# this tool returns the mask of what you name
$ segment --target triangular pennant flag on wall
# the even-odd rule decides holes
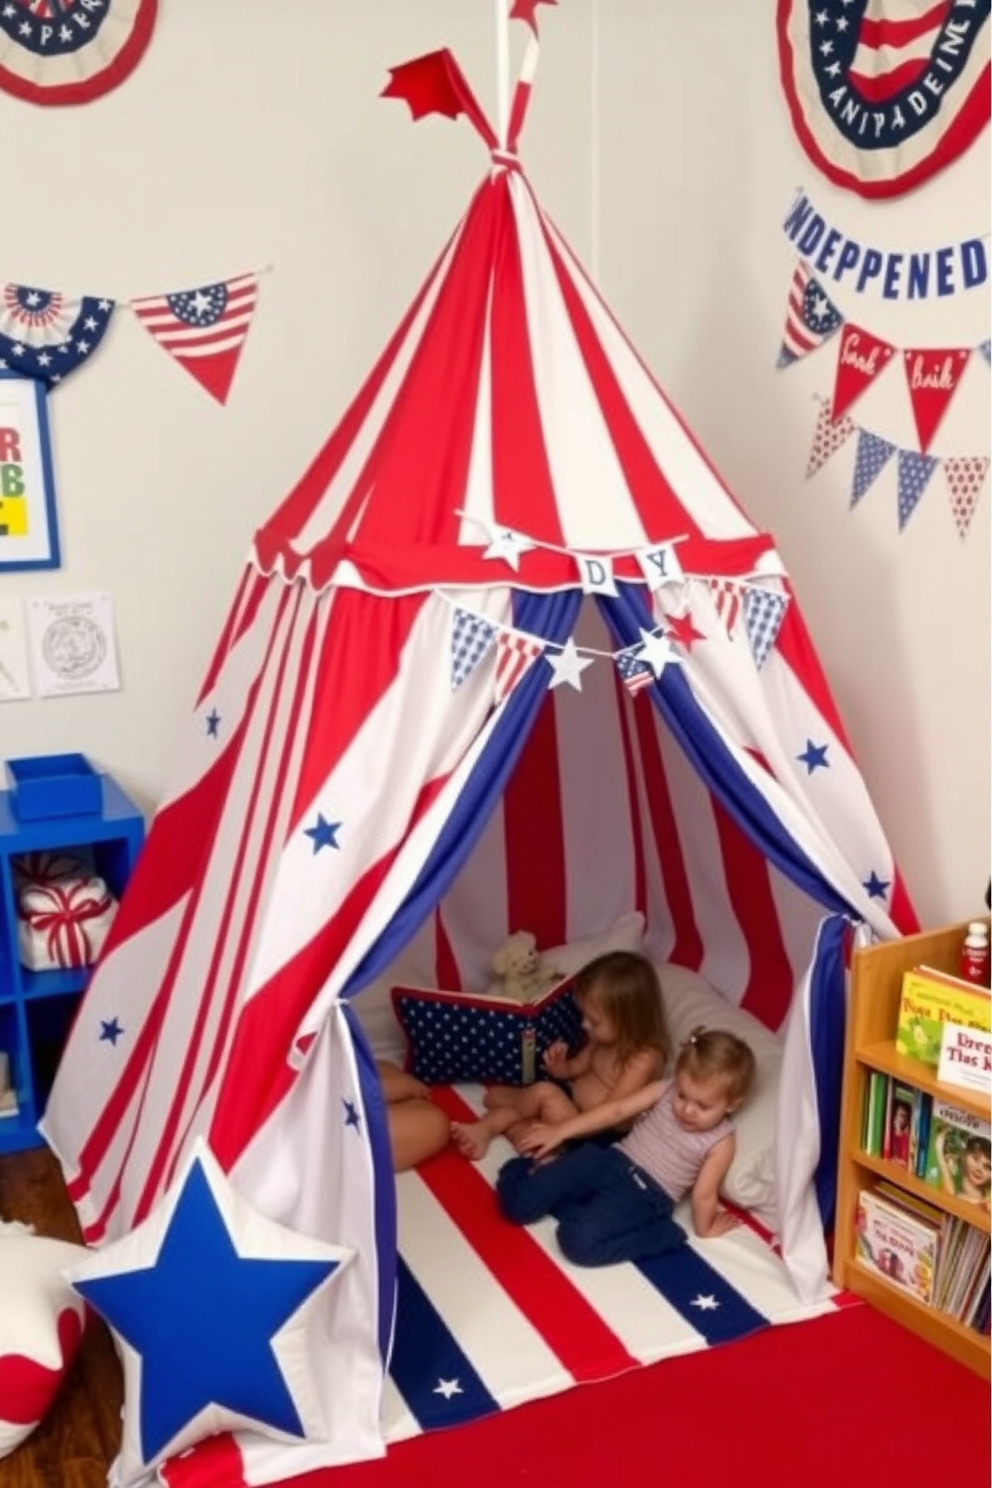
[[[774,645],[784,617],[788,601],[787,596],[756,587],[747,587],[743,601],[744,618],[751,650],[757,669],[760,670]]]
[[[831,412],[834,421],[840,417],[887,366],[895,351],[892,345],[849,321],[844,327],[839,347]]]
[[[518,632],[502,631],[498,635],[494,700],[497,705],[510,693],[543,650],[543,642]]]
[[[90,361],[105,333],[114,309],[114,300],[92,297],[70,299],[60,292],[9,282],[0,290],[0,371],[41,382],[50,387],[56,385],[85,361]]]
[[[131,300],[130,305],[139,320],[161,346],[222,404],[226,401],[256,304],[258,279],[257,274],[249,274],[194,289]]]
[[[992,340],[987,340],[980,344],[979,350],[988,364],[992,366]]]
[[[711,577],[707,581],[708,586],[717,614],[722,620],[729,638],[733,639],[733,630],[739,615],[745,587],[738,581],[724,578]]]
[[[862,498],[877,478],[896,449],[894,444],[867,430],[859,429],[858,434],[851,498],[852,508]]]
[[[801,262],[797,265],[790,286],[782,343],[776,364],[780,368],[788,366],[817,348],[841,326],[841,316],[816,278],[812,276],[808,264]]]
[[[982,456],[946,457],[942,462],[953,515],[961,538],[966,537],[990,464],[989,458]]]
[[[490,649],[496,634],[496,627],[484,618],[456,607],[453,613],[451,637],[451,689],[455,692],[472,673]]]
[[[967,349],[906,349],[903,354],[908,387],[921,450],[925,453],[952,398],[970,354]]]
[[[936,466],[939,462],[937,457],[922,453],[899,449],[897,458],[898,476],[897,481],[899,530],[903,529],[922,496]]]
[[[807,479],[820,468],[848,439],[855,431],[855,424],[845,415],[835,422],[831,417],[830,404],[825,402],[821,407],[816,426],[806,472]]]

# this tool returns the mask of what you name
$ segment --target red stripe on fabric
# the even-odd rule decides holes
[[[437,987],[458,990],[462,989],[461,975],[450,938],[446,928],[440,906],[434,912],[435,950],[435,977]]]
[[[402,846],[402,840],[363,874],[318,935],[271,978],[240,1011],[210,1126],[210,1148],[228,1172],[253,1135],[285,1097],[297,1075],[288,1062],[300,1026],[313,1001],[315,991],[324,985],[376,897]],[[428,782],[416,800],[406,836],[430,808],[448,781],[446,776]]]
[[[295,792],[290,832],[297,830],[301,819],[309,810],[372,711],[398,676],[402,653],[416,619],[429,595],[381,597],[354,590],[336,591],[316,669],[317,679],[333,679],[333,686],[317,684],[307,729],[307,739]]]
[[[363,485],[370,493],[354,534],[365,542],[386,544],[457,543],[473,442],[498,215],[498,192],[489,183],[478,192],[468,213],[459,243],[412,360],[363,475]]]
[[[862,74],[852,70],[849,74],[849,82],[867,104],[884,102],[914,84],[919,77],[929,69],[930,61],[927,56],[905,62],[884,73],[877,75]]]
[[[524,1228],[511,1224],[500,1216],[492,1188],[473,1164],[449,1148],[418,1169],[421,1178],[501,1287],[576,1381],[593,1381],[639,1366],[618,1337]],[[433,1099],[453,1121],[472,1121],[478,1117],[450,1087],[434,1087]]]
[[[118,1080],[81,1149],[78,1161],[80,1183],[87,1185],[113,1143],[140,1086],[146,1081],[203,886],[205,864],[209,861],[230,782],[258,688],[257,680],[253,685],[241,724],[232,736],[224,757],[224,771],[204,810],[203,782],[157,814],[107,940],[107,955],[120,935],[121,941],[139,933],[177,903],[184,894],[188,896],[158,990],[132,1042],[131,1050]],[[122,1181],[145,1102],[142,1094],[133,1120],[132,1135],[101,1215],[89,1227],[101,1234],[119,1201]],[[182,884],[171,893],[167,891],[181,865],[187,865]],[[287,588],[279,614],[294,592]],[[199,857],[190,852],[194,842],[199,848]]]
[[[538,402],[532,352],[532,327],[529,322],[518,226],[511,196],[510,174],[502,173],[493,184],[499,189],[499,235],[494,256],[494,273],[490,328],[493,509],[495,520],[557,548],[565,545],[546,446],[544,422]]]
[[[621,741],[634,862],[634,908],[640,911],[647,917],[648,910],[647,895],[647,870],[643,821],[638,796],[630,713],[632,706],[625,686],[614,667],[614,691]]]
[[[158,1192],[169,1185],[198,1110],[211,1089],[225,1053],[237,1004],[242,992],[245,966],[258,919],[263,888],[267,881],[280,806],[280,794],[273,791],[255,860],[254,878],[246,901],[240,900],[244,884],[238,873],[232,871],[210,961],[203,983],[199,1006],[169,1112],[162,1126],[162,1136],[135,1211],[134,1222],[140,1222],[154,1203]],[[303,698],[311,672],[315,615],[312,610],[300,654],[294,663],[294,697],[289,717],[303,717]],[[257,826],[250,812],[244,818],[232,862],[239,865],[248,859],[248,844]],[[294,747],[294,731],[290,727],[284,734],[277,778],[287,777]],[[273,701],[258,754],[267,760],[272,752],[277,710]],[[195,1094],[192,1090],[194,1073],[203,1053],[210,1014],[215,1020],[209,1054]],[[274,698],[280,697],[290,660],[288,644],[283,650],[275,681]],[[219,985],[221,966],[228,964],[225,989]],[[237,942],[232,957],[232,940]]]
[[[77,1351],[83,1332],[83,1324],[79,1313],[71,1306],[62,1309],[58,1314],[56,1329],[61,1360],[51,1368],[37,1359],[15,1351],[20,1331],[15,1323],[12,1339],[9,1335],[0,1354],[0,1420],[19,1426],[35,1426],[45,1417]],[[48,1317],[40,1327],[35,1324],[31,1313],[46,1307],[39,1296],[37,1303],[29,1290],[26,1300],[31,1336],[24,1338],[24,1344],[43,1349],[47,1342]],[[3,1444],[4,1456],[10,1449],[10,1434],[5,1428]]]
[[[214,688],[230,651],[255,621],[256,614],[271,581],[249,566],[244,570],[214,653],[196,700],[197,708]]]
[[[545,237],[574,334],[625,479],[647,534],[685,532],[698,537],[704,534],[662,471],[635,417],[579,293],[555,243],[545,227]]]
[[[278,555],[291,556],[286,550],[320,505],[330,484],[369,414],[454,241],[463,228],[460,223],[442,250],[391,339],[344,415],[296,485],[269,520],[258,529],[255,536],[255,547],[263,568],[271,569]],[[346,496],[330,530],[328,541],[346,542],[357,512],[356,505],[366,494],[360,482]],[[297,555],[293,567],[301,560]]]
[[[503,818],[507,887],[507,927],[510,932],[529,930],[536,936],[538,946],[560,945],[568,940],[567,885],[563,807],[558,766],[559,751],[557,722],[552,692],[547,694],[503,795]]]
[[[767,1027],[776,1031],[785,1019],[793,997],[793,974],[772,889],[767,858],[734,821],[718,799],[710,794],[729,900],[746,944],[749,961],[748,979],[740,1004]]]
[[[243,1458],[234,1436],[229,1432],[204,1439],[182,1455],[170,1459],[160,1466],[158,1473],[168,1488],[246,1488]]]
[[[516,151],[526,116],[532,92],[532,82],[518,81],[513,94],[507,132],[507,150],[512,153]]]
[[[780,657],[793,671],[799,684],[807,694],[834,734],[844,745],[848,753],[853,755],[841,718],[791,585],[787,584],[789,599],[776,640],[776,649]]]
[[[725,496],[748,526],[754,538],[761,537],[747,513],[726,485],[715,466],[656,379],[635,346],[630,341],[623,329],[580,263],[570,257],[567,264],[563,261],[557,244],[550,236],[549,225],[561,240],[566,241],[548,215],[542,211],[540,215],[550,253],[560,281],[564,279],[584,281],[605,316],[612,324],[645,377],[678,426],[681,432],[720,487]],[[724,543],[711,543],[693,523],[677,494],[673,492],[670,513],[672,520],[677,522],[676,531],[682,532],[688,528],[688,541],[708,552],[711,548],[719,552]],[[679,555],[687,572],[725,572],[724,567],[714,568],[708,561],[686,563],[686,549],[682,548]],[[601,341],[589,327],[592,340],[602,353]],[[644,517],[656,515],[645,511]]]
[[[642,701],[634,705],[634,720],[643,781],[645,805],[655,844],[674,935],[669,960],[690,970],[699,970],[703,959],[703,943],[697,924],[666,772],[657,731],[656,714],[653,704]]]
[[[918,932],[922,927],[912,903],[902,876],[896,868],[890,891],[888,911],[891,919],[901,935],[910,935]]]
[[[951,8],[950,0],[938,0],[930,9],[919,15],[902,19],[876,18],[865,17],[862,21],[858,37],[859,44],[873,49],[883,46],[903,47],[932,31],[937,31],[942,25]]]

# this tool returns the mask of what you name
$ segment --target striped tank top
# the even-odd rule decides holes
[[[714,1128],[701,1132],[688,1132],[677,1123],[672,1106],[673,1085],[669,1084],[656,1105],[637,1120],[633,1128],[616,1146],[647,1173],[676,1203],[691,1189],[710,1150],[734,1129],[731,1119],[724,1117]]]

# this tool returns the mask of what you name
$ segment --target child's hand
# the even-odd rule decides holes
[[[557,1040],[548,1047],[544,1054],[542,1063],[546,1071],[554,1078],[563,1078],[568,1062],[568,1045],[562,1040]]]
[[[723,1235],[740,1226],[741,1222],[737,1216],[725,1210],[718,1210],[714,1216],[703,1238],[716,1238]]]
[[[561,1143],[562,1137],[558,1128],[544,1123],[535,1121],[530,1124],[518,1140],[517,1149],[521,1154],[537,1158],[545,1157],[555,1150]]]

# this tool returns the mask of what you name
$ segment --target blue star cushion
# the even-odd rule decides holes
[[[326,1440],[329,1428],[309,1363],[315,1353],[310,1331],[327,1299],[326,1292],[354,1252],[308,1238],[262,1216],[233,1189],[206,1145],[199,1141],[179,1178],[149,1217],[129,1234],[66,1272],[70,1284],[102,1315],[115,1336],[123,1360],[125,1389],[123,1437],[118,1471],[121,1488],[145,1478],[151,1469],[212,1433],[247,1428],[282,1441]]]

